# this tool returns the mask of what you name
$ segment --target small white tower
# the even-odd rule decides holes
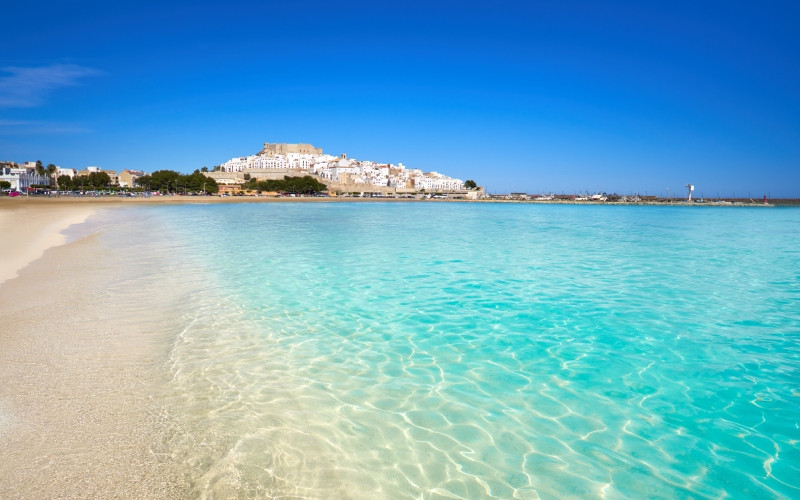
[[[694,185],[688,184],[686,186],[688,189],[688,202],[692,202],[692,192],[694,191],[695,187]]]

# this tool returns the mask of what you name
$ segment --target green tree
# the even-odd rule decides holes
[[[103,172],[91,172],[88,177],[88,185],[96,189],[100,189],[109,186],[111,181],[110,177],[107,173]]]
[[[272,179],[261,181],[254,179],[250,179],[241,186],[247,190],[256,190],[262,192],[279,192],[310,195],[327,190],[327,186],[311,176],[297,177],[284,176],[283,180]]]
[[[10,189],[11,187],[11,183],[8,181],[3,181],[0,181],[0,189]]]
[[[169,170],[161,170],[153,172],[150,176],[151,184],[151,189],[156,191],[177,192],[178,179],[181,175],[177,172]]]
[[[35,168],[35,172],[40,176],[44,176],[46,171],[41,161],[37,160]]]
[[[464,185],[466,189],[477,189],[477,185],[474,180],[470,180],[472,179],[465,181]]]
[[[151,186],[151,184],[152,180],[150,175],[144,175],[135,179],[134,183],[138,186],[142,188],[146,188],[150,186]]]
[[[178,179],[179,184],[183,184],[188,192],[199,192],[203,191],[205,184],[207,188],[209,178],[204,175],[198,171],[197,171],[189,175],[182,176]]]
[[[211,194],[215,194],[219,191],[219,187],[215,179],[211,178],[212,177],[203,176],[204,178],[203,182],[205,193]]]
[[[46,170],[48,175],[50,179],[50,184],[56,188],[58,190],[58,186],[56,178],[57,168],[54,164],[51,163],[47,165]]]
[[[201,169],[201,172],[206,173],[208,172],[208,168],[207,166],[203,166]]]
[[[206,194],[217,194],[219,191],[219,186],[215,180],[210,177],[207,177],[201,173],[197,175],[197,181],[199,188],[197,191],[203,190],[204,188]]]
[[[255,178],[251,178],[242,183],[242,188],[246,190],[256,190],[263,191],[262,187],[263,181],[259,181]]]
[[[213,179],[203,174],[200,170],[196,169],[193,173],[187,175],[169,170],[162,170],[156,171],[149,175],[145,175],[136,179],[135,184],[141,188],[147,188],[154,191],[175,192],[183,192],[184,188],[188,192],[204,192],[213,194],[218,192],[219,188],[217,182]]]
[[[66,175],[62,175],[57,177],[56,181],[58,186],[60,186],[60,189],[70,190],[74,188],[74,184],[72,178]]]

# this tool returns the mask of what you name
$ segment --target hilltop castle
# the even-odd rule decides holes
[[[303,144],[271,143],[265,142],[262,150],[257,154],[262,155],[268,155],[272,156],[277,155],[286,155],[290,153],[316,155],[322,155],[322,148],[316,148],[310,144]]]

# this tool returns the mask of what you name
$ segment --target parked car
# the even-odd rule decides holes
[[[14,197],[20,196],[20,192],[18,191],[10,191],[7,196]]]

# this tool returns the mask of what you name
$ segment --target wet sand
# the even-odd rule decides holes
[[[0,284],[16,276],[18,271],[31,262],[41,257],[46,249],[65,243],[67,238],[61,232],[71,225],[83,222],[96,210],[93,206],[85,204],[46,204],[27,201],[19,203],[12,199],[0,204],[0,253],[3,257],[0,261]]]
[[[58,205],[59,215],[50,208],[25,204],[23,211],[0,209],[4,237],[1,251],[16,255],[13,266],[4,262],[3,272],[17,274],[0,285],[0,498],[184,498],[188,489],[181,472],[162,444],[171,430],[159,390],[165,384],[164,358],[169,343],[162,330],[143,328],[145,313],[156,319],[165,311],[149,310],[150,304],[113,281],[120,257],[104,247],[96,233],[56,247],[65,238],[59,230],[88,216],[86,205],[78,208]],[[33,261],[20,269],[13,269],[26,261]]]

